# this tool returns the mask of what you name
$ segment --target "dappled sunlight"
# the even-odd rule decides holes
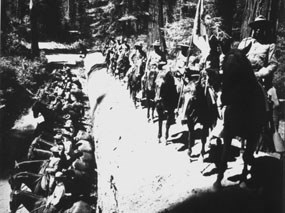
[[[30,108],[27,113],[28,114],[23,115],[17,120],[16,120],[12,129],[23,130],[32,130],[36,129],[37,125],[43,121],[44,121],[43,117],[41,116],[37,117],[39,118],[34,118],[32,109]]]

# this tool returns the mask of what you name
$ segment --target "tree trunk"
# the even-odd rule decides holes
[[[236,0],[215,0],[216,12],[215,16],[223,18],[222,19],[222,28],[227,34],[231,35],[232,32],[233,20],[234,7],[235,7]]]
[[[159,10],[158,19],[159,34],[160,40],[162,46],[162,50],[166,55],[166,45],[164,33],[164,30],[161,29],[164,27],[163,9],[163,0],[158,0],[158,6]]]
[[[155,40],[159,39],[159,34],[158,17],[158,10],[159,12],[158,4],[158,0],[154,0],[156,1],[150,1],[149,4],[150,4],[149,9],[150,17],[148,29],[149,35],[149,40],[148,38],[149,43],[148,46],[150,46]]]
[[[246,3],[243,18],[244,16],[243,22],[241,28],[241,38],[243,38],[247,37],[251,35],[252,31],[250,27],[248,27],[248,24],[254,20],[258,15],[262,15],[266,17],[267,19],[271,21],[271,31],[269,34],[270,36],[269,41],[271,42],[275,42],[276,40],[276,28],[278,17],[279,8],[278,8],[280,0],[262,0],[264,1],[256,0],[246,0]]]
[[[38,20],[37,22],[38,16],[38,5],[37,1],[33,1],[33,5],[30,12],[31,26],[31,45],[32,57],[40,56],[39,55],[38,36]]]
[[[2,50],[5,50],[6,44],[5,33],[8,27],[8,24],[9,20],[7,14],[7,10],[6,5],[7,7],[6,1],[1,1],[1,19],[2,17],[1,22],[1,31],[4,32],[0,34],[2,34],[0,37],[1,37],[0,50],[0,57],[3,54]]]

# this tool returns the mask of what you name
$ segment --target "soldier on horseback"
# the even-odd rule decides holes
[[[130,93],[132,97],[135,104],[136,106],[136,96],[139,91],[140,91],[141,87],[141,77],[143,76],[145,69],[146,57],[146,53],[143,51],[142,46],[142,42],[136,42],[135,45],[135,50],[130,56],[130,66],[131,66],[126,76],[128,79],[128,86],[130,90]]]
[[[267,130],[264,130],[272,134],[278,130],[278,115],[277,108],[279,104],[277,96],[276,91],[272,83],[273,75],[277,68],[278,64],[275,55],[276,44],[269,42],[270,22],[263,15],[259,15],[254,21],[249,24],[253,31],[253,36],[243,39],[237,48],[241,49],[251,44],[251,48],[247,54],[247,58],[248,58],[252,66],[254,73],[258,80],[264,88],[264,93],[267,94],[267,108],[269,124]]]
[[[147,118],[150,119],[150,107],[152,110],[152,118],[154,118],[154,111],[155,105],[154,101],[155,95],[155,80],[158,73],[167,62],[165,54],[160,50],[160,42],[156,40],[152,45],[154,49],[153,50],[148,56],[148,58],[146,64],[146,70],[142,78],[142,85],[143,91],[145,95],[147,104]]]
[[[48,197],[46,203],[46,207],[44,211],[42,212],[47,213],[52,213],[59,212],[60,209],[62,209],[61,202],[65,194],[65,186],[63,181],[64,179],[63,173],[61,172],[56,172],[55,176],[55,180],[56,184],[54,189],[51,195],[49,196]]]
[[[121,44],[118,47],[118,55],[117,64],[117,68],[115,72],[119,77],[121,80],[124,77],[130,66],[129,58],[129,54],[130,48],[128,44],[127,43],[127,38],[123,39]]]

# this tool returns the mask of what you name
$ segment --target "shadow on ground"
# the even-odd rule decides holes
[[[225,187],[218,191],[209,190],[199,191],[199,189],[191,196],[182,202],[160,212],[161,213],[182,213],[186,212],[197,213],[206,213],[204,212],[218,213],[281,213],[282,198],[281,200],[282,192],[282,163],[277,159],[267,156],[265,157],[261,157],[256,159],[251,169],[251,178],[247,183],[247,187],[242,188],[238,185],[234,186]]]

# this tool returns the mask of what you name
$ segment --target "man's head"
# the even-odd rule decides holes
[[[205,26],[211,26],[212,24],[212,18],[210,14],[204,14],[202,17],[202,19],[204,23]]]
[[[160,48],[160,43],[157,39],[152,45],[153,45],[154,50],[159,50]]]
[[[138,50],[142,49],[142,42],[139,42],[139,41],[135,43],[135,49],[139,49]]]
[[[188,50],[190,46],[190,43],[185,41],[183,41],[177,45],[180,46],[182,53],[187,53]]]
[[[254,21],[249,24],[249,27],[251,27],[253,31],[253,36],[257,41],[262,42],[260,43],[266,42],[267,38],[267,34],[270,26],[270,23],[264,16],[260,15],[257,17],[256,17]]]

